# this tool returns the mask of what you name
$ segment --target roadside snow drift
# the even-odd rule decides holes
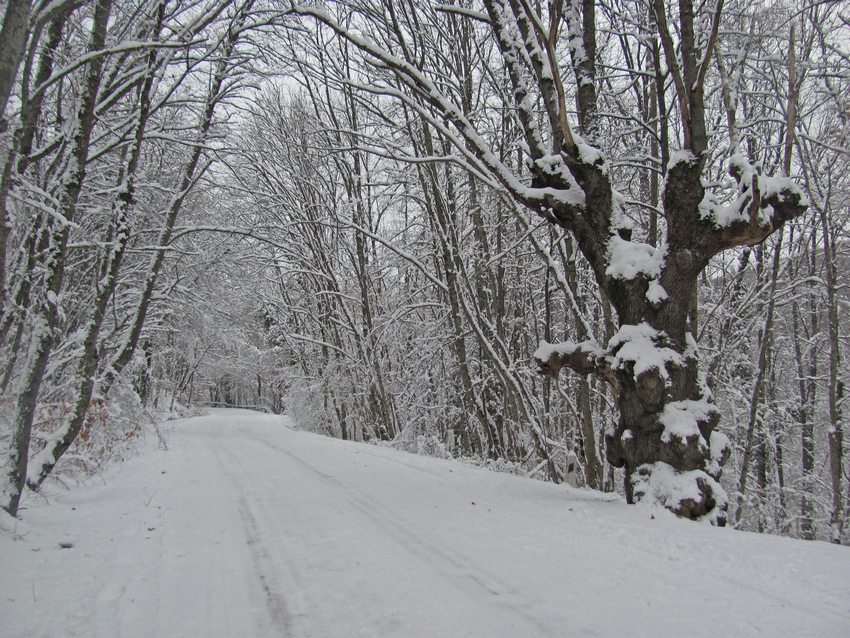
[[[662,510],[628,506],[608,495],[549,484],[373,446],[340,441],[292,429],[285,418],[235,410],[215,410],[207,416],[168,423],[169,451],[151,448],[97,480],[68,492],[55,486],[46,498],[29,496],[17,521],[4,513],[0,525],[0,636],[189,636],[398,637],[511,636],[850,636],[850,548],[739,532],[678,520]]]

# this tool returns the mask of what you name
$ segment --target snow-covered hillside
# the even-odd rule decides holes
[[[746,533],[678,520],[663,510],[628,506],[613,497],[293,430],[285,418],[222,409],[207,416],[169,423],[169,451],[150,449],[88,485],[67,492],[54,487],[47,500],[29,497],[18,522],[3,513],[0,545],[0,636],[331,636],[850,636],[850,548]]]

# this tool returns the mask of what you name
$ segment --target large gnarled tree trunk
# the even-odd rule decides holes
[[[416,98],[390,86],[371,89],[391,93],[439,129],[455,137],[457,150],[480,180],[504,191],[543,218],[572,232],[578,247],[591,266],[601,292],[618,313],[619,330],[604,347],[590,339],[582,343],[543,344],[535,355],[542,373],[556,378],[561,367],[599,376],[616,388],[620,415],[617,426],[606,434],[607,458],[614,466],[625,468],[628,501],[650,499],[689,519],[705,517],[725,525],[728,498],[717,481],[729,449],[725,437],[713,432],[720,417],[700,379],[692,306],[698,277],[713,256],[731,247],[759,244],[785,222],[805,211],[804,197],[790,179],[763,177],[743,156],[733,156],[729,169],[737,184],[737,193],[708,192],[703,184],[708,146],[704,110],[703,86],[720,23],[722,1],[709,16],[710,31],[697,38],[692,0],[679,0],[679,49],[674,46],[663,1],[654,0],[654,16],[667,66],[674,82],[684,146],[667,164],[663,206],[667,232],[658,246],[633,240],[629,219],[624,215],[602,152],[595,146],[598,118],[594,85],[595,28],[594,3],[549,3],[548,24],[527,0],[484,0],[486,13],[442,5],[439,10],[490,23],[513,93],[513,106],[524,138],[531,174],[531,184],[498,159],[458,103],[420,69],[343,26],[322,10],[296,6],[294,11],[317,18],[391,72],[396,83]],[[571,131],[567,116],[566,95],[556,52],[558,30],[565,15],[568,23],[580,125],[587,141]],[[696,42],[705,42],[705,51],[698,50]],[[546,111],[539,119],[537,105]]]
[[[618,312],[620,330],[604,349],[594,343],[545,345],[535,354],[542,373],[556,377],[561,366],[599,375],[616,387],[621,418],[615,430],[606,433],[607,457],[612,466],[625,468],[625,489],[630,503],[648,497],[687,518],[709,517],[714,523],[725,524],[728,498],[718,482],[728,446],[725,436],[713,432],[720,417],[699,377],[697,344],[692,329],[691,305],[698,277],[713,256],[731,247],[760,243],[785,222],[806,210],[801,192],[788,179],[764,178],[741,156],[733,156],[729,169],[738,186],[737,198],[724,207],[702,186],[708,147],[704,115],[703,84],[711,53],[696,50],[693,6],[688,0],[680,1],[681,56],[675,51],[662,1],[654,1],[656,23],[677,94],[685,148],[674,155],[667,168],[663,207],[667,225],[666,239],[659,248],[632,240],[629,225],[621,221],[602,158],[591,165],[594,149],[577,144],[562,151],[561,158],[584,195],[584,206],[565,206],[553,198],[553,221],[575,232],[582,251],[593,268],[598,283]],[[562,190],[554,170],[542,166],[537,178],[541,185]],[[708,47],[713,46],[719,24],[722,2],[717,6]]]

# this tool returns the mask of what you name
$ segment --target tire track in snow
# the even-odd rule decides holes
[[[238,493],[237,506],[248,546],[254,565],[254,569],[266,597],[265,603],[271,620],[276,629],[282,632],[281,636],[292,637],[292,620],[285,597],[279,592],[279,584],[273,574],[269,573],[268,568],[275,564],[268,550],[262,542],[258,521],[251,511],[243,485],[234,473],[225,465],[216,445],[209,446],[224,474],[228,476]],[[239,466],[239,470],[244,472],[242,465],[234,455],[233,460]]]
[[[291,452],[255,435],[253,440],[290,459],[303,469],[337,490],[344,492],[347,504],[364,516],[379,528],[404,551],[411,555],[451,586],[467,588],[485,594],[484,599],[489,598],[500,610],[509,609],[536,629],[535,636],[563,636],[563,628],[548,625],[526,610],[522,601],[517,600],[520,592],[508,586],[497,578],[453,556],[440,547],[429,541],[403,523],[373,500],[364,498],[355,487],[317,468]]]

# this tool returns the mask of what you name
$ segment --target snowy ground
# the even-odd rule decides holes
[[[18,522],[4,514],[0,522],[0,636],[206,636],[370,636],[538,636],[850,636],[850,548],[737,532],[678,520],[654,509],[628,506],[602,495],[366,445],[344,442],[290,429],[285,418],[233,410],[219,410],[203,417],[169,423],[169,451],[150,449],[88,485],[65,492],[54,487],[49,502],[30,496]]]

